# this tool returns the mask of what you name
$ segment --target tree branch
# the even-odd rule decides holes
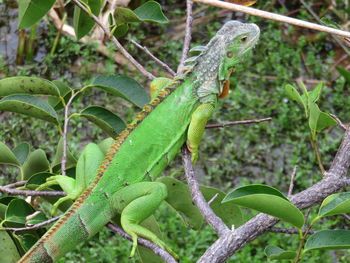
[[[214,128],[218,128],[227,126],[236,125],[246,124],[257,123],[268,121],[270,121],[273,119],[270,117],[267,118],[254,120],[244,120],[228,122],[220,124],[216,124],[206,125],[206,129]]]
[[[215,6],[231,10],[238,12],[242,12],[250,15],[262,17],[267,19],[274,20],[294,25],[311,29],[337,35],[343,37],[350,38],[350,32],[345,31],[332,28],[313,23],[293,18],[273,13],[256,9],[255,8],[247,7],[241,5],[229,3],[217,0],[193,0],[196,2],[200,2],[204,4]]]
[[[138,240],[138,244],[153,251],[156,254],[162,258],[168,263],[176,263],[177,261],[166,251],[150,241],[139,237]],[[111,230],[124,238],[129,240],[132,241],[132,238],[119,227],[111,223],[108,223],[107,225]]]
[[[147,47],[141,45],[135,41],[133,40],[128,40],[132,43],[138,48],[143,51],[148,55],[159,65],[166,71],[174,77],[176,74],[168,65],[159,59],[150,52]]]
[[[42,191],[24,190],[20,190],[11,188],[4,186],[0,186],[0,192],[1,192],[14,195],[33,196],[66,196],[66,194],[62,191]]]
[[[314,185],[303,191],[291,197],[291,202],[300,209],[309,208],[315,204],[320,203],[323,199],[332,194],[338,192],[343,188],[350,185],[350,179],[346,177],[347,172],[350,164],[350,129],[348,128],[345,135],[329,170],[322,179]],[[200,263],[210,263],[223,262],[245,245],[270,229],[273,225],[277,223],[279,219],[263,214],[259,214],[237,229],[234,233],[221,236],[215,243],[211,245],[198,261]]]
[[[140,72],[141,73],[149,79],[152,80],[156,77],[155,76],[149,72],[139,63],[132,57],[130,53],[127,52],[127,51],[114,36],[110,34],[109,29],[103,25],[102,21],[100,21],[98,17],[97,17],[93,14],[91,14],[91,17],[96,23],[104,32],[107,37],[113,42],[121,53],[122,54],[137,68]],[[74,4],[80,8],[85,12],[90,15],[90,14],[86,7],[77,0],[71,0]]]
[[[184,65],[184,63],[187,58],[188,53],[190,45],[191,39],[191,28],[193,20],[192,13],[193,0],[187,0],[186,19],[186,26],[184,43],[182,52],[182,56],[178,67],[177,70],[178,73]]]
[[[19,228],[14,228],[8,227],[0,228],[0,230],[4,230],[13,231],[17,232],[30,230],[37,229],[44,226],[48,225],[58,220],[61,216],[57,216],[55,217],[40,223],[25,227]]]
[[[216,231],[219,236],[222,236],[226,234],[230,235],[231,231],[229,229],[224,223],[212,210],[209,205],[204,198],[204,197],[200,191],[199,186],[193,168],[191,161],[190,154],[188,150],[186,144],[182,148],[182,155],[184,168],[192,198],[193,201],[209,225]]]

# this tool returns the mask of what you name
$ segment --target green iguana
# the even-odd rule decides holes
[[[225,97],[228,93],[228,80],[236,65],[248,51],[252,49],[259,37],[260,29],[254,24],[246,24],[235,21],[229,21],[222,27],[206,46],[197,47],[192,50],[201,52],[198,56],[188,59],[186,63],[192,63],[185,71],[173,80],[162,78],[154,80],[151,84],[152,101],[143,108],[134,118],[133,122],[116,138],[97,171],[93,181],[80,195],[74,203],[54,225],[37,242],[21,259],[20,263],[34,263],[53,262],[74,248],[79,243],[92,237],[105,225],[119,214],[122,228],[131,236],[133,241],[131,256],[135,253],[138,236],[146,238],[175,255],[169,247],[152,232],[139,224],[155,212],[160,204],[167,196],[167,190],[164,184],[152,181],[163,171],[185,142],[191,153],[193,162],[197,161],[199,144],[202,138],[207,121],[212,116],[219,97]]]

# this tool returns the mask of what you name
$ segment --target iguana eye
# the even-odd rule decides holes
[[[246,42],[247,38],[247,36],[243,36],[240,40],[241,44],[242,43]]]
[[[226,54],[226,55],[228,58],[232,58],[233,57],[233,53],[230,51],[229,50]]]

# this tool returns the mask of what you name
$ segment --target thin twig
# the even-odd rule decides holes
[[[343,217],[349,221],[350,221],[350,216],[346,214],[341,214]]]
[[[192,199],[195,204],[199,209],[199,210],[207,222],[217,233],[220,236],[224,235],[231,232],[222,220],[213,212],[200,191],[198,182],[197,181],[191,161],[190,154],[185,144],[182,148],[182,156],[185,173],[191,193]]]
[[[302,0],[299,1],[302,3],[302,4],[307,10],[314,18],[318,23],[322,24],[322,22],[320,18],[317,15],[312,9],[309,5],[308,5]],[[350,55],[350,51],[348,49],[341,41],[337,36],[331,35],[333,38],[340,46],[349,57]]]
[[[70,98],[64,108],[64,124],[62,137],[63,145],[63,150],[61,164],[61,173],[62,175],[66,175],[66,171],[67,155],[67,147],[68,149],[67,140],[68,129],[69,117],[69,108],[74,99],[80,92],[79,91],[77,92],[72,94]]]
[[[289,198],[292,194],[294,186],[294,182],[296,173],[298,167],[299,166],[295,165],[292,172],[291,177],[290,184],[288,192],[288,196]]]
[[[13,231],[17,232],[30,230],[37,229],[44,226],[48,225],[58,220],[61,216],[57,216],[55,217],[40,223],[25,227],[19,228],[14,228],[8,227],[0,228],[0,230],[4,230]]]
[[[14,195],[33,196],[66,196],[66,194],[62,191],[41,191],[25,190],[21,190],[0,186],[0,192],[1,192]]]
[[[90,14],[87,8],[77,0],[71,0],[74,4],[80,8],[85,12],[90,15],[92,19],[96,22],[97,25],[101,27],[107,37],[115,44],[118,49],[135,67],[145,76],[149,79],[152,80],[156,77],[155,76],[149,72],[139,63],[132,57],[130,53],[127,52],[127,51],[114,36],[110,34],[109,29],[105,26],[103,24],[94,14]]]
[[[328,33],[338,35],[343,37],[350,38],[350,32],[345,31],[336,29],[321,25],[305,21],[289,17],[273,13],[239,5],[225,2],[217,0],[193,0],[196,2],[200,2],[209,5],[211,5],[231,10],[238,12],[241,12],[256,16],[262,17],[267,19],[274,20],[294,25]]]
[[[217,198],[219,194],[217,192],[208,202],[209,207],[213,201]]]
[[[281,228],[273,227],[268,230],[270,232],[276,233],[293,234],[299,234],[299,231],[295,229]],[[307,233],[312,234],[316,232],[317,231],[313,231],[311,230]]]
[[[6,185],[2,186],[3,187],[10,188],[14,188],[23,186],[28,182],[26,181],[20,181]]]
[[[345,130],[347,129],[347,125],[346,125],[334,114],[330,114],[337,122],[339,126]]]
[[[246,120],[236,121],[228,122],[220,124],[216,124],[206,125],[205,129],[215,128],[219,128],[227,126],[236,125],[246,124],[257,123],[268,121],[270,121],[273,119],[270,117],[261,119],[253,120]]]
[[[181,69],[184,65],[184,63],[187,58],[188,53],[190,45],[191,39],[191,28],[193,20],[192,13],[193,0],[187,0],[186,3],[187,3],[186,14],[186,24],[185,37],[183,46],[182,55],[177,71],[179,73]]]
[[[176,75],[175,71],[174,71],[165,63],[159,59],[150,52],[147,47],[141,45],[135,41],[133,40],[128,40],[132,43],[141,50],[142,50],[148,55],[159,65],[166,71],[172,75],[174,77]]]
[[[166,251],[150,241],[139,237],[138,240],[138,244],[153,251],[156,254],[162,258],[168,263],[176,263],[177,261]],[[108,223],[107,226],[114,232],[118,234],[124,238],[129,240],[132,241],[132,238],[119,227],[111,223]]]

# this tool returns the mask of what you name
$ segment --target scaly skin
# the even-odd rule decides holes
[[[137,236],[145,237],[164,248],[175,256],[169,247],[152,233],[138,224],[151,215],[166,197],[167,193],[165,185],[158,182],[152,182],[164,169],[174,157],[185,142],[192,153],[192,162],[196,161],[198,154],[198,146],[203,134],[206,123],[213,113],[217,103],[217,98],[223,93],[228,93],[223,87],[229,78],[234,66],[238,63],[244,54],[253,47],[259,37],[259,28],[253,24],[243,24],[234,20],[225,24],[203,50],[199,56],[193,60],[194,64],[190,69],[172,81],[160,81],[165,87],[159,87],[153,90],[153,94],[159,94],[135,116],[134,120],[116,139],[101,165],[94,180],[56,224],[25,254],[19,262],[24,263],[34,263],[53,262],[74,248],[78,243],[86,240],[94,235],[106,224],[118,214],[121,214],[121,224],[124,230],[132,236],[133,240],[132,256],[135,252],[137,241]]]

